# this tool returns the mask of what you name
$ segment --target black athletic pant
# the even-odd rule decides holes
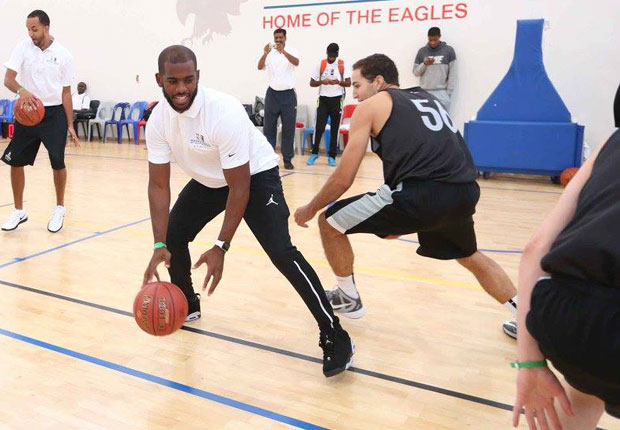
[[[327,329],[338,322],[316,273],[303,256],[291,242],[288,227],[289,210],[285,202],[278,167],[251,176],[250,196],[244,217],[247,224],[275,266],[288,280],[300,295],[322,329]],[[188,298],[194,294],[191,277],[191,261],[188,245],[209,221],[225,210],[229,188],[225,187],[216,189],[209,188],[192,179],[181,192],[170,214],[167,235],[167,246],[172,256],[169,271],[171,281],[182,289]],[[233,243],[230,252],[235,252]]]
[[[263,133],[271,145],[275,149],[277,137],[277,125],[278,117],[281,117],[282,131],[281,150],[284,162],[290,162],[294,156],[294,141],[295,127],[297,108],[297,98],[294,89],[279,91],[274,90],[269,87],[266,94],[265,101],[265,114],[263,128]]]
[[[312,154],[318,154],[320,142],[326,127],[328,116],[331,118],[330,133],[329,157],[335,158],[337,153],[337,146],[339,126],[341,115],[341,104],[342,96],[332,97],[320,96],[319,98],[313,148],[312,149]]]

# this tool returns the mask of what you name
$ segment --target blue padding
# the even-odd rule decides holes
[[[567,167],[580,165],[581,156],[583,127],[573,123],[561,122],[519,122],[497,121],[474,121],[465,125],[465,138],[474,157],[477,169],[481,171],[527,173],[557,176]]]
[[[551,82],[545,70],[542,55],[542,38],[544,19],[536,20],[518,20],[514,56],[512,63],[506,75],[478,112],[477,119],[482,120],[539,121],[558,121],[571,122],[571,115]]]

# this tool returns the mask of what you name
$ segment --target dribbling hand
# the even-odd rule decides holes
[[[143,281],[143,285],[152,281],[154,276],[159,282],[161,280],[157,271],[157,267],[161,262],[165,263],[166,268],[169,268],[170,266],[171,253],[165,248],[159,248],[153,251],[153,255],[150,261],[144,274]]]

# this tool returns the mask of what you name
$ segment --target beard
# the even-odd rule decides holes
[[[174,103],[173,97],[171,96],[170,96],[166,93],[164,88],[162,88],[162,92],[165,98],[173,109],[178,112],[181,113],[189,109],[193,103],[193,102],[197,95],[198,90],[198,86],[197,84],[196,88],[193,93],[190,94],[189,101],[186,107],[182,108],[177,108]]]

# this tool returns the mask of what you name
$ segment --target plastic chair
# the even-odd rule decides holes
[[[303,156],[305,152],[306,142],[308,137],[310,137],[310,143],[309,148],[313,147],[312,146],[315,129],[315,127],[304,127],[302,131],[301,153]],[[323,139],[325,146],[325,150],[327,154],[329,152],[330,142],[331,119],[332,118],[328,116],[326,125],[325,130],[323,134]],[[316,119],[316,113],[315,116]]]
[[[127,130],[128,139],[131,140],[131,135],[129,131],[129,125],[133,126],[134,138],[134,144],[139,144],[136,138],[138,127],[138,123],[142,118],[147,105],[147,101],[136,101],[131,107],[126,119],[119,121],[118,126],[118,143],[122,143],[122,134],[123,126],[125,126]]]
[[[101,102],[97,110],[96,117],[90,120],[88,124],[88,141],[91,141],[94,127],[96,127],[99,139],[103,138],[102,137],[102,129],[108,120],[112,119],[112,117],[114,106],[114,102],[105,101],[107,102]]]
[[[348,105],[344,105],[339,129],[339,133],[343,139],[343,146],[345,149],[348,142],[349,125],[353,114],[358,104],[352,104]]]
[[[100,100],[90,100],[89,111],[85,112],[80,111],[79,114],[84,117],[80,118],[74,119],[74,125],[76,133],[79,135],[79,125],[82,124],[82,130],[83,128],[85,138],[89,137],[88,136],[89,122],[96,117],[100,103]]]
[[[139,144],[140,136],[140,128],[144,128],[145,132],[146,130],[146,126],[148,119],[147,119],[142,118],[138,123],[138,127],[134,129],[134,140],[136,144]],[[147,110],[152,110],[158,103],[158,101],[151,101],[148,105],[146,109]],[[143,112],[143,116],[144,118],[144,114]]]
[[[107,126],[116,126],[117,131],[117,135],[120,144],[120,136],[122,132],[119,125],[120,121],[125,120],[127,112],[130,108],[130,104],[126,102],[121,102],[116,104],[113,108],[112,117],[108,120],[104,122],[103,127],[103,142],[106,143],[107,137]]]
[[[3,122],[11,123],[14,122],[13,109],[17,99],[12,100],[6,99],[2,99],[4,100],[0,100],[0,123]]]

